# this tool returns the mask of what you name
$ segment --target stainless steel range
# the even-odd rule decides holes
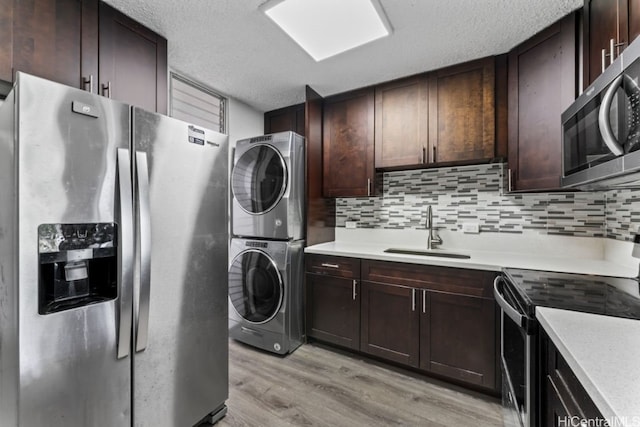
[[[640,319],[640,291],[638,281],[634,279],[515,269],[504,269],[502,276],[497,277],[494,284],[494,293],[497,301],[501,308],[501,364],[503,380],[503,401],[505,426],[531,427],[539,425],[540,416],[537,412],[540,392],[537,382],[538,374],[538,324],[535,318],[535,306],[543,306],[610,316]]]

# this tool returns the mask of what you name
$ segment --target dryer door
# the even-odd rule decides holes
[[[256,324],[266,323],[276,316],[282,304],[284,288],[282,278],[274,261],[264,252],[253,249],[249,249],[238,254],[234,259],[229,269],[229,297],[234,309],[246,321]]]
[[[263,214],[274,208],[284,195],[287,185],[287,170],[285,162],[278,150],[268,144],[257,144],[244,153],[239,158],[233,168],[231,182],[233,195],[242,209],[251,214]]]

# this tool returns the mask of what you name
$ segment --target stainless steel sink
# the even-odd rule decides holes
[[[411,255],[428,256],[449,258],[464,259],[470,259],[469,255],[457,253],[445,252],[437,250],[425,250],[411,249],[393,248],[389,248],[383,251],[387,253],[402,254]]]

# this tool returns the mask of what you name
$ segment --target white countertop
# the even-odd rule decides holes
[[[613,425],[626,426],[640,426],[640,321],[543,307],[536,307],[536,317],[569,365],[604,417],[610,421],[615,418]]]
[[[465,236],[458,233],[443,234],[444,246],[439,251],[470,255],[470,259],[445,258],[429,256],[385,253],[385,249],[394,248],[426,250],[426,235],[420,231],[368,230],[356,230],[352,232],[342,230],[335,241],[310,246],[305,249],[306,253],[360,258],[378,260],[495,271],[499,271],[504,267],[623,277],[634,277],[638,271],[637,260],[631,262],[616,253],[614,258],[605,254],[605,240],[611,239],[568,238],[564,236]],[[630,259],[631,249],[627,249],[626,242],[621,242],[623,255],[628,253]]]

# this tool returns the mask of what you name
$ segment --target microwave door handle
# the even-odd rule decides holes
[[[525,327],[525,323],[524,316],[522,315],[507,302],[502,295],[499,289],[499,282],[504,280],[501,276],[497,276],[494,281],[494,296],[498,304],[504,313],[512,320],[521,328]]]
[[[611,152],[617,156],[623,155],[623,150],[612,131],[609,119],[609,112],[616,92],[623,80],[623,75],[620,75],[614,80],[606,91],[603,97],[602,103],[599,109],[598,121],[600,132],[604,142]]]

